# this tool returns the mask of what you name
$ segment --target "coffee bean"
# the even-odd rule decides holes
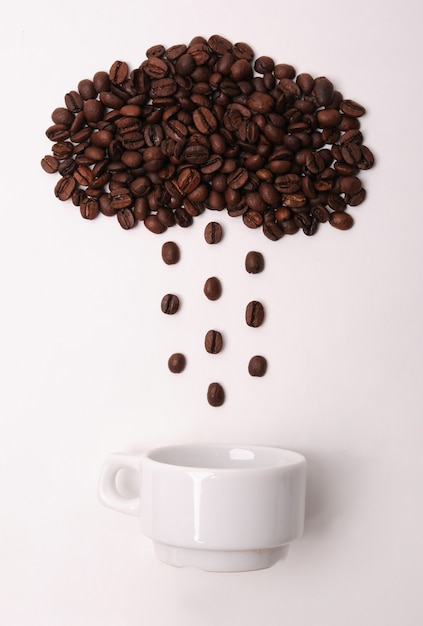
[[[177,180],[177,185],[182,195],[186,195],[191,193],[200,186],[201,178],[200,172],[196,168],[192,167],[185,167],[179,174]]]
[[[208,353],[215,354],[219,353],[222,349],[223,345],[223,339],[222,334],[218,331],[214,330],[210,330],[206,333],[205,340],[205,348]]]
[[[211,111],[207,107],[201,106],[193,112],[193,122],[198,131],[203,134],[211,134],[217,129],[218,123],[215,117]]]
[[[80,203],[80,212],[82,217],[89,220],[95,219],[99,213],[99,201],[95,198],[91,198],[85,197]]]
[[[76,186],[76,180],[71,176],[64,176],[56,183],[55,190],[55,194],[58,199],[62,201],[65,201],[71,198]]]
[[[252,301],[247,304],[245,315],[245,319],[248,326],[255,328],[261,326],[264,320],[264,308],[261,302],[257,301]]]
[[[135,226],[136,222],[134,214],[129,208],[123,208],[116,211],[117,218],[118,222],[123,229],[126,230],[132,229]],[[113,212],[114,206],[112,200],[110,203],[110,208]]]
[[[267,370],[267,361],[263,356],[257,355],[251,358],[248,365],[248,371],[251,376],[256,377],[260,377],[264,376]]]
[[[264,258],[262,253],[255,251],[251,251],[247,253],[245,260],[245,268],[248,273],[255,274],[262,272],[264,268]]]
[[[353,218],[347,213],[343,211],[341,212],[334,211],[330,216],[329,223],[334,227],[340,230],[346,230],[350,229],[353,225]]]
[[[216,407],[222,406],[225,400],[225,393],[223,388],[221,384],[217,382],[212,382],[208,387],[207,394],[207,398],[208,402],[211,406]]]
[[[186,357],[181,353],[174,353],[169,357],[168,362],[168,366],[169,370],[173,373],[180,373],[185,370],[186,364]]]
[[[166,294],[162,299],[161,304],[161,308],[162,312],[168,315],[172,315],[176,313],[179,309],[180,302],[178,297],[174,294]]]
[[[326,106],[331,103],[334,96],[334,89],[333,85],[331,81],[325,77],[319,77],[315,79],[312,93],[314,96],[318,105],[321,106]]]
[[[217,222],[212,221],[208,223],[205,228],[204,232],[204,236],[205,240],[208,244],[215,244],[219,243],[222,239],[223,235],[223,230],[221,225]]]
[[[144,224],[147,229],[153,233],[158,234],[165,232],[167,227],[158,219],[157,215],[148,215],[144,220]]]
[[[270,221],[263,224],[263,233],[266,237],[272,241],[276,241],[280,239],[284,234],[284,229],[275,221]]]
[[[162,258],[165,264],[172,265],[178,263],[180,259],[180,251],[179,246],[174,242],[170,241],[163,244],[162,249]]]
[[[112,82],[119,85],[123,83],[127,76],[129,69],[127,63],[123,61],[117,60],[112,65],[109,71],[109,77]]]
[[[44,170],[48,173],[54,173],[58,171],[59,165],[59,160],[55,157],[51,155],[46,155],[41,161],[41,165]]]
[[[340,105],[340,108],[343,113],[352,117],[360,117],[365,114],[365,108],[360,104],[352,100],[343,100]]]
[[[204,286],[204,290],[203,288],[204,293],[208,299],[214,301],[220,298],[222,291],[222,287],[221,283],[219,279],[215,277],[211,277],[206,280]]]

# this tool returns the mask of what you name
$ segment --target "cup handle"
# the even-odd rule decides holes
[[[141,508],[139,495],[133,498],[127,498],[120,494],[116,485],[116,479],[118,472],[122,469],[128,469],[136,471],[141,476],[141,455],[133,455],[114,453],[108,456],[104,463],[100,477],[99,486],[99,497],[103,504],[117,511],[132,515],[139,516]]]

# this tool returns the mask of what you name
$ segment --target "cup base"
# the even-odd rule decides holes
[[[216,572],[239,572],[259,570],[269,568],[285,558],[288,552],[289,546],[288,544],[282,546],[266,549],[244,550],[208,550],[185,548],[168,545],[157,542],[153,542],[156,555],[158,559],[167,564],[176,567],[194,567],[205,571]]]

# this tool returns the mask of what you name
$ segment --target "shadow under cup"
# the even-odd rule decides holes
[[[179,445],[153,449],[139,455],[112,454],[106,459],[100,481],[100,498],[105,505],[126,513],[140,515],[142,533],[153,540],[156,555],[161,561],[176,566],[192,566],[209,571],[232,572],[262,569],[270,567],[285,557],[290,543],[302,536],[304,521],[306,474],[306,460],[300,453],[275,447],[254,445],[208,444],[204,445]],[[132,469],[140,474],[140,493],[134,498],[124,498],[116,489],[116,475],[122,469]]]

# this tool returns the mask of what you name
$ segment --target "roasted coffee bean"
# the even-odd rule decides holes
[[[330,128],[338,126],[341,120],[341,115],[337,109],[332,109],[328,108],[326,109],[322,109],[317,112],[316,117],[318,123],[320,127],[325,128]]]
[[[129,69],[127,63],[123,61],[117,60],[112,65],[109,71],[109,77],[112,82],[120,86],[124,82],[127,77]]]
[[[341,212],[335,211],[330,215],[329,223],[334,227],[340,230],[346,230],[350,229],[353,225],[353,218],[349,214],[344,211]]]
[[[334,96],[334,89],[333,85],[331,81],[325,77],[319,77],[315,79],[312,93],[314,96],[318,105],[321,106],[326,106],[330,104]]]
[[[288,63],[276,63],[272,57],[263,55],[256,58],[250,45],[243,42],[233,43],[218,34],[209,38],[195,37],[187,44],[177,44],[166,49],[162,44],[150,46],[143,61],[132,71],[125,61],[116,60],[107,71],[100,71],[79,81],[76,89],[65,94],[64,105],[56,107],[51,114],[52,124],[45,133],[53,143],[52,154],[41,159],[41,167],[48,173],[58,172],[62,178],[55,186],[55,194],[62,200],[72,198],[84,213],[88,205],[84,198],[96,199],[103,215],[117,215],[118,222],[126,229],[141,221],[149,231],[158,234],[175,225],[186,228],[205,210],[226,211],[232,217],[241,217],[247,227],[261,230],[272,242],[301,229],[307,234],[314,234],[318,223],[330,221],[327,214],[344,212],[346,205],[355,206],[365,199],[358,173],[374,166],[374,156],[366,146],[360,124],[365,108],[354,100],[345,99],[326,76],[314,77],[306,73],[296,74],[295,67]]]
[[[117,187],[111,189],[111,206],[117,210],[122,209],[129,208],[133,203],[133,199],[131,194],[126,187]]]
[[[55,157],[51,155],[46,155],[41,161],[41,165],[44,170],[48,173],[54,173],[58,171],[59,165],[59,160]]]
[[[171,315],[175,314],[179,310],[180,302],[178,297],[174,294],[166,294],[162,299],[161,304],[161,308],[162,312],[166,314]]]
[[[262,303],[258,301],[252,301],[247,304],[245,315],[245,319],[248,326],[255,328],[261,326],[264,320],[265,313],[264,312],[264,308]]]
[[[220,280],[216,277],[211,277],[206,280],[203,289],[204,293],[208,299],[213,301],[217,300],[221,297],[222,291],[222,286]]]
[[[264,376],[267,370],[267,361],[264,356],[256,355],[251,358],[248,365],[248,371],[251,376],[256,377],[260,377]]]
[[[248,273],[255,274],[262,272],[264,269],[264,258],[261,252],[255,251],[249,251],[246,256],[245,261],[245,268]]]
[[[352,100],[343,100],[340,105],[340,108],[343,113],[352,117],[360,117],[365,114],[365,108],[358,103]]]
[[[323,223],[327,222],[330,218],[330,213],[327,208],[323,205],[317,205],[311,208],[311,213],[316,220],[321,223]]]
[[[180,250],[178,245],[174,241],[170,241],[164,243],[162,247],[162,258],[165,264],[169,265],[173,265],[179,262],[180,258]]]
[[[100,211],[99,210],[99,203],[96,198],[92,198],[86,197],[80,203],[80,212],[82,217],[89,220],[95,219],[98,215]]]
[[[174,353],[169,357],[168,362],[168,366],[169,370],[173,373],[179,373],[183,372],[186,366],[186,358],[184,354],[180,353]]]
[[[355,176],[341,176],[338,181],[338,187],[340,192],[351,195],[358,193],[361,189],[361,183],[360,179]]]
[[[348,143],[343,145],[341,151],[342,157],[345,162],[349,164],[358,165],[362,159],[363,153],[361,146],[353,142]]]
[[[218,222],[212,221],[207,224],[204,231],[204,235],[205,241],[209,244],[215,244],[219,243],[222,239],[223,235],[223,231],[222,227]]]
[[[357,164],[359,168],[359,169],[364,170],[370,169],[374,164],[374,156],[373,154],[367,146],[363,145],[361,147],[361,157]]]
[[[214,407],[218,407],[222,406],[225,400],[225,393],[223,388],[221,384],[217,382],[213,382],[208,386],[207,395],[207,399],[209,404]]]
[[[249,179],[249,175],[247,170],[243,167],[239,167],[228,175],[227,180],[227,185],[233,189],[240,189],[244,187]]]
[[[165,232],[167,228],[160,220],[156,215],[148,215],[144,220],[144,224],[146,228],[150,231],[155,234],[160,234]]]
[[[248,228],[255,229],[259,227],[263,224],[263,216],[261,212],[248,209],[246,212],[242,213],[243,222]]]
[[[46,135],[50,141],[59,142],[69,139],[70,135],[70,131],[68,126],[64,124],[55,124],[51,126],[46,130]]]
[[[211,110],[203,106],[201,106],[193,112],[193,122],[198,131],[203,134],[211,134],[217,129],[218,123]]]
[[[366,195],[366,192],[364,188],[361,188],[359,192],[354,194],[346,194],[345,196],[345,200],[348,206],[357,206],[361,204],[365,199]]]
[[[75,114],[83,109],[84,102],[82,97],[77,91],[73,90],[65,94],[65,102],[66,106],[70,112]]]
[[[132,229],[136,224],[135,217],[131,209],[127,208],[123,208],[116,211],[117,218],[118,222],[123,229],[126,230]],[[113,210],[115,207],[111,200],[110,207]]]
[[[232,43],[225,38],[219,35],[213,35],[208,39],[208,43],[213,52],[219,55],[222,55],[232,50]]]
[[[64,176],[57,182],[54,191],[57,198],[62,201],[65,201],[71,198],[76,186],[76,180],[71,176]]]
[[[177,178],[177,184],[180,191],[182,195],[189,194],[195,190],[199,186],[201,181],[201,177],[200,173],[196,168],[192,167],[185,167],[180,173]]]
[[[249,108],[256,113],[260,113],[264,114],[269,113],[274,108],[275,104],[274,98],[269,94],[261,92],[256,91],[251,94],[248,98],[246,103]]]
[[[222,349],[223,345],[223,339],[222,335],[219,331],[215,330],[210,330],[206,333],[204,342],[206,351],[211,354],[215,354],[219,353]]]

